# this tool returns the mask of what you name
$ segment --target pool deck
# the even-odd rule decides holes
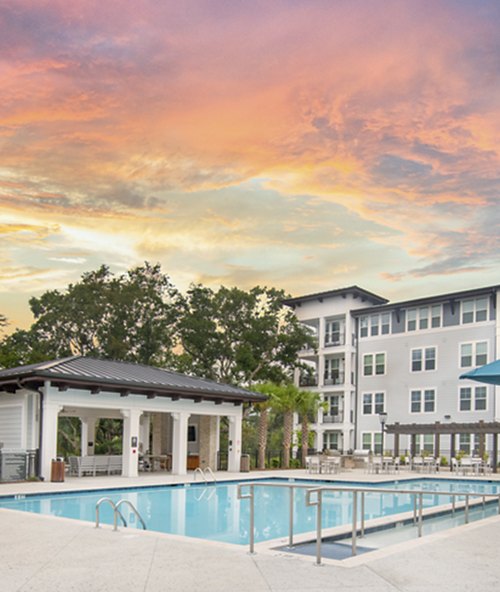
[[[321,591],[376,592],[388,591],[421,592],[437,591],[448,592],[495,592],[500,589],[500,515],[494,517],[376,551],[347,561],[344,566],[330,561],[318,568],[310,558],[257,548],[256,555],[249,555],[246,548],[157,533],[123,529],[113,532],[109,526],[96,530],[91,523],[0,509],[0,591],[5,592],[99,592],[159,592],[182,591],[217,592],[317,592]],[[36,483],[0,484],[0,495],[160,484],[187,481],[169,475],[152,473],[135,479],[119,477],[72,478],[63,483]],[[236,474],[219,473],[218,480],[270,477],[318,477],[301,471],[273,471]],[[370,482],[393,480],[393,475],[367,475],[360,471],[350,471],[335,475],[321,475],[322,479]],[[397,479],[429,476],[402,472]],[[500,475],[493,475],[481,480],[500,480]],[[449,478],[451,473],[442,473],[439,477]]]

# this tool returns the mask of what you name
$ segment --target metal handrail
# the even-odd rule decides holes
[[[126,499],[121,499],[116,505],[115,511],[119,513],[119,507],[123,504],[125,504],[129,506],[135,514],[141,523],[144,530],[147,530],[146,525],[142,517],[135,506],[132,502]],[[124,525],[127,526],[127,524]]]
[[[349,492],[353,494],[352,525],[352,555],[355,556],[357,552],[357,511],[358,493],[361,493],[361,507],[360,536],[363,537],[365,532],[365,523],[364,510],[366,493],[396,494],[409,495],[413,496],[413,522],[417,527],[418,537],[422,537],[423,509],[423,495],[442,495],[452,497],[452,513],[455,513],[457,497],[465,497],[464,510],[465,525],[469,522],[469,504],[470,497],[481,497],[484,510],[486,498],[493,498],[498,500],[498,514],[500,514],[500,494],[493,494],[462,492],[452,492],[393,489],[366,487],[333,487],[327,486],[313,487],[309,485],[295,484],[260,482],[242,483],[238,485],[238,499],[250,499],[250,522],[249,535],[250,553],[254,554],[254,524],[255,504],[254,487],[286,487],[290,489],[289,547],[293,545],[293,503],[294,499],[293,490],[298,489],[306,489],[306,506],[317,506],[316,517],[316,564],[321,565],[322,519],[323,492]],[[243,494],[243,487],[249,487],[250,491],[247,495]],[[316,494],[316,500],[312,499],[312,494]]]
[[[109,503],[113,510],[113,530],[118,531],[117,517],[120,517],[124,526],[127,527],[127,522],[124,517],[119,508],[123,504],[129,505],[134,512],[138,518],[142,525],[144,530],[146,530],[146,525],[144,521],[138,511],[133,504],[129,500],[123,499],[115,504],[111,498],[105,497],[99,499],[96,503],[95,512],[96,518],[96,522],[95,527],[99,529],[100,523],[100,506],[104,503]]]
[[[210,467],[206,467],[205,469],[198,467],[194,470],[193,476],[193,480],[196,481],[197,473],[201,474],[202,477],[207,484],[209,481],[207,478],[207,473],[210,475],[214,483],[218,482],[217,481],[215,475]]]

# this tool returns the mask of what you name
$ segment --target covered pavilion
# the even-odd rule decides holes
[[[122,461],[122,476],[137,477],[140,453],[169,454],[172,474],[183,475],[187,473],[190,453],[195,444],[199,466],[215,468],[219,443],[219,422],[221,417],[227,417],[229,425],[228,444],[228,471],[240,471],[243,404],[267,400],[265,396],[239,388],[158,368],[130,363],[75,356],[67,358],[0,371],[0,439],[5,449],[36,450],[38,454],[38,477],[49,479],[52,461],[57,455],[58,421],[60,417],[78,417],[81,421],[81,456],[94,455],[96,423],[101,418],[113,418],[123,420]]]

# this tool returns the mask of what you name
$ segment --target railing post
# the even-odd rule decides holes
[[[355,556],[357,552],[356,543],[357,545],[356,535],[357,537],[357,491],[353,490],[353,495],[352,518],[352,556]]]
[[[254,486],[253,483],[250,487],[250,530],[249,534],[250,554],[254,554]]]
[[[498,497],[498,514],[500,514],[500,494]]]
[[[422,535],[422,518],[423,508],[423,493],[419,493],[419,508],[418,529],[418,536],[421,537]]]
[[[289,498],[289,505],[290,503],[289,512],[289,547],[293,547],[293,531],[294,509],[294,489],[293,485],[290,485],[289,488],[290,493]]]
[[[361,493],[361,527],[360,538],[364,537],[365,527],[365,493],[363,490]]]
[[[466,494],[465,499],[465,524],[468,524],[469,520],[469,496],[470,495]]]
[[[417,493],[415,493],[413,497],[413,522],[415,526],[417,523]]]
[[[317,492],[317,528],[316,559],[316,565],[321,565],[321,554],[322,532],[322,492],[320,488]]]
[[[454,494],[452,497],[452,514],[455,515],[456,503],[456,497]]]

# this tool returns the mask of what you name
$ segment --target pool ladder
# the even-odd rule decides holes
[[[197,476],[198,472],[202,477],[204,479],[205,483],[209,483],[209,479],[207,477],[207,473],[210,477],[214,484],[217,483],[216,477],[215,476],[211,468],[207,467],[204,469],[200,467],[197,467],[194,472],[193,476],[193,480],[196,481]]]
[[[96,523],[95,527],[99,529],[100,521],[100,506],[104,503],[109,503],[113,510],[113,530],[118,531],[118,515],[120,518],[124,526],[127,527],[127,522],[120,510],[120,506],[124,504],[129,506],[136,516],[141,524],[143,529],[146,530],[146,525],[142,517],[133,503],[125,499],[121,499],[116,505],[111,498],[105,497],[98,500],[95,507],[96,519]]]

